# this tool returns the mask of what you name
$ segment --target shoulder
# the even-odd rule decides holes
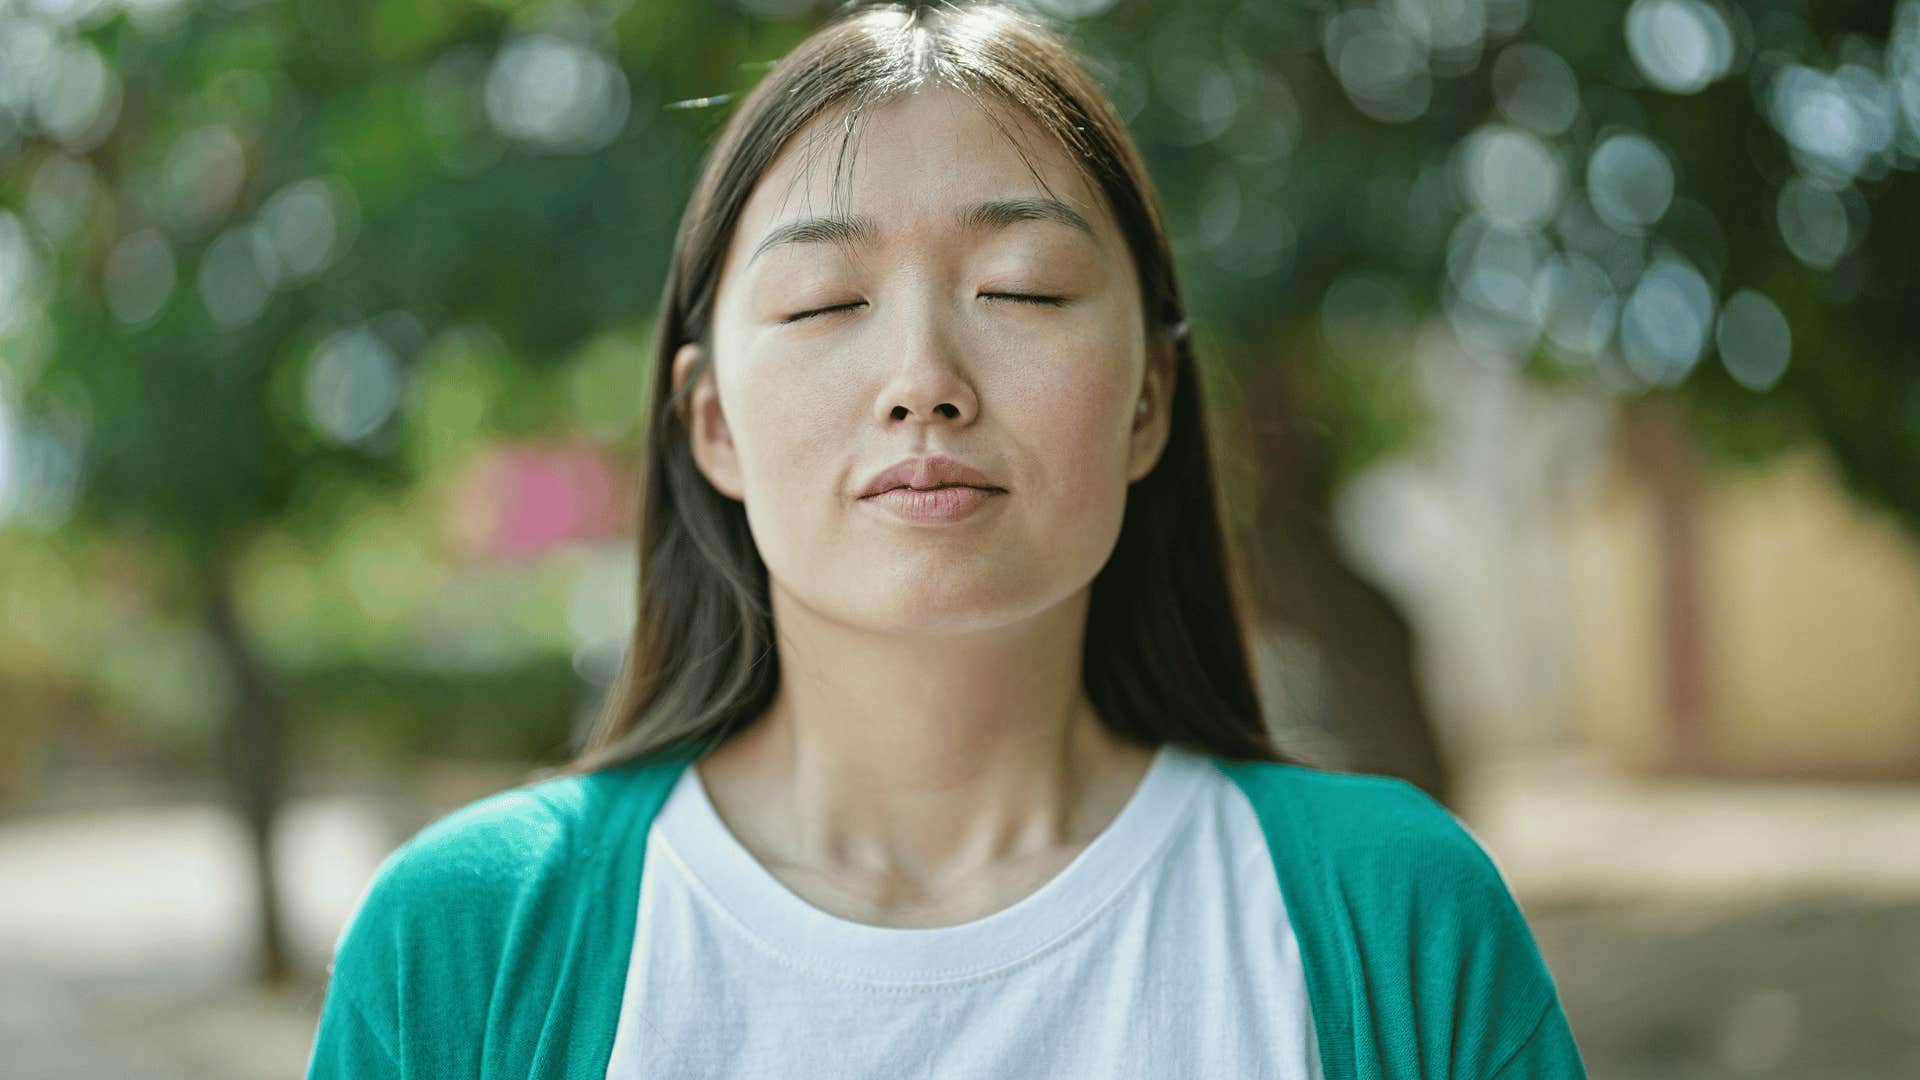
[[[429,891],[510,883],[564,864],[578,821],[568,808],[577,800],[566,798],[569,781],[551,781],[498,792],[452,810],[420,829],[387,857],[375,880],[386,887]]]
[[[454,809],[417,831],[384,859],[366,885],[337,944],[337,957],[379,946],[405,951],[408,937],[428,929],[440,937],[484,930],[500,921],[518,896],[564,876],[574,862],[581,827],[579,779],[568,778],[526,785],[490,795]]]
[[[1339,906],[1359,934],[1371,931],[1379,942],[1405,950],[1408,932],[1420,952],[1448,951],[1532,966],[1534,946],[1520,908],[1495,860],[1458,816],[1419,788],[1399,778],[1268,763],[1238,763],[1224,768],[1248,794],[1266,837],[1284,886],[1295,901],[1316,907]]]
[[[627,849],[630,832],[655,810],[678,773],[678,761],[646,762],[582,774],[553,776],[489,795],[454,809],[419,830],[386,857],[367,884],[336,948],[345,954],[358,937],[403,934],[418,923],[443,940],[500,931],[511,920],[538,916],[544,901],[604,869]]]
[[[1420,788],[1396,778],[1269,763],[1215,761],[1245,791],[1262,826],[1314,977],[1328,1001],[1356,992],[1373,1013],[1400,1015],[1415,1049],[1445,1043],[1491,1072],[1528,1045],[1545,1054],[1544,1041],[1567,1035],[1554,984],[1523,914],[1493,858],[1461,820]],[[1365,1015],[1345,1019],[1341,1029],[1358,1031],[1372,1021]],[[1568,1036],[1551,1052],[1578,1063]],[[1444,1034],[1417,1034],[1432,1024],[1446,1029]],[[1579,1075],[1577,1064],[1563,1075]]]
[[[563,879],[572,860],[578,823],[568,782],[545,782],[496,793],[453,810],[416,832],[382,861],[361,893],[330,955],[326,993],[309,1068],[309,1076],[348,1076],[393,1071],[425,1051],[416,1025],[437,1023],[468,1032],[480,1031],[487,1013],[487,1000],[517,927],[529,921],[527,897],[551,892],[551,882]]]
[[[475,1075],[481,1045],[492,1040],[506,1053],[531,1052],[544,1044],[551,1004],[588,973],[611,971],[627,954],[608,896],[631,895],[642,861],[636,841],[681,770],[676,758],[536,781],[465,804],[426,825],[385,858],[365,888],[335,945],[313,1062],[313,1075],[365,1075],[405,1058],[426,1075]]]
[[[1272,763],[1219,761],[1220,767],[1246,793],[1278,855],[1313,863],[1321,872],[1350,883],[1371,882],[1386,889],[1430,900],[1487,899],[1489,893],[1509,896],[1505,880],[1491,856],[1460,818],[1421,789],[1400,778]]]
[[[458,899],[460,911],[475,912],[479,901],[524,893],[566,881],[572,875],[595,872],[623,851],[631,831],[656,811],[685,762],[681,759],[663,757],[581,774],[549,776],[475,800],[443,815],[415,833],[383,861],[363,896],[362,910],[437,898]]]
[[[470,802],[449,812],[419,830],[385,858],[369,887],[369,899],[378,894],[435,893],[450,890],[516,889],[576,869],[591,869],[623,848],[629,829],[655,812],[690,757],[685,752],[662,752],[630,763],[579,774],[551,774]]]

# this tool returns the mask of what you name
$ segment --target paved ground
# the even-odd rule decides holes
[[[1631,908],[1550,909],[1534,921],[1542,949],[1560,984],[1563,1000],[1595,1080],[1678,1080],[1697,1077],[1846,1078],[1885,1080],[1920,1077],[1920,904],[1796,901],[1719,907],[1664,902]]]
[[[298,1076],[319,1004],[324,960],[333,935],[382,853],[391,828],[359,799],[304,800],[289,809],[284,826],[285,851],[304,853],[297,868],[288,865],[287,918],[304,977],[284,988],[265,992],[250,985],[248,872],[243,838],[229,815],[206,803],[68,813],[0,823],[0,992],[0,1075],[10,1080],[213,1079]]]
[[[1576,759],[1508,764],[1472,777],[1461,811],[1521,898],[1596,1080],[1687,1080],[1714,1077],[1874,1080],[1920,1077],[1920,787],[1631,780],[1600,772]]]
[[[1621,782],[1570,761],[1536,762],[1471,777],[1461,813],[1507,874],[1535,929],[1596,1080],[1682,1080],[1723,1077],[1893,1079],[1920,1077],[1920,789]],[[205,803],[56,811],[0,820],[0,1071],[8,1079],[232,1080],[300,1075],[320,998],[319,972],[333,936],[368,874],[423,802],[416,788],[411,803],[365,795],[298,799],[284,824],[289,927],[306,975],[287,989],[262,993],[247,985],[245,861],[240,835],[223,813]],[[447,781],[424,801],[443,805],[497,777]]]

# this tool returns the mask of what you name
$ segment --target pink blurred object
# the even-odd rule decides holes
[[[630,512],[633,508],[632,479],[616,458],[598,447],[586,445],[505,444],[486,453],[474,467],[458,498],[454,527],[460,546],[472,557],[518,561],[570,542],[618,537],[630,531]]]

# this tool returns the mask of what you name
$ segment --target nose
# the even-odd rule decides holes
[[[905,306],[891,336],[898,344],[896,359],[875,402],[876,411],[882,423],[919,422],[969,424],[978,412],[978,397],[966,370],[965,348],[953,322],[933,301]]]

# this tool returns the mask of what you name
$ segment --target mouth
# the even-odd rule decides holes
[[[931,492],[956,487],[995,493],[1005,492],[993,483],[994,477],[982,468],[977,468],[957,458],[942,454],[934,455],[903,460],[873,476],[861,497],[869,499],[901,491]]]
[[[944,484],[922,488],[902,485],[868,496],[861,500],[872,504],[874,508],[910,525],[923,526],[954,524],[970,518],[998,501],[997,495],[1004,493],[1004,489],[963,484]]]
[[[906,491],[935,491],[953,488],[962,488],[982,491],[990,493],[1002,493],[1005,489],[984,486],[963,484],[938,484],[927,487],[919,488],[908,485],[899,485],[861,497],[865,499],[870,499],[895,492]]]

